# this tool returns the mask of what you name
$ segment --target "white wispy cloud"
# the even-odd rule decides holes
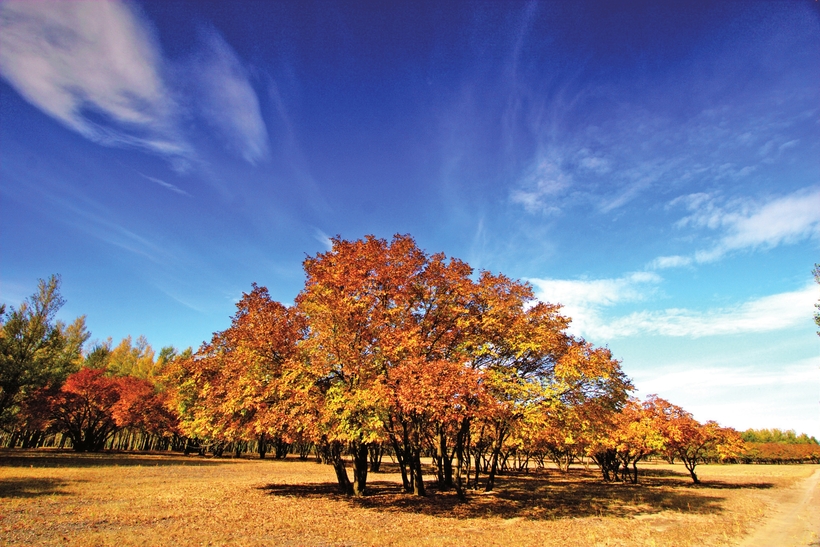
[[[572,318],[571,332],[596,340],[604,340],[643,335],[653,335],[696,338],[700,337],[774,331],[794,327],[810,320],[818,294],[814,284],[800,290],[762,297],[731,306],[700,311],[683,308],[672,308],[634,312],[627,315],[613,317],[605,311],[619,304],[647,301],[658,289],[661,278],[654,273],[638,272],[616,279],[581,280],[530,279],[539,300],[562,304],[564,313]]]
[[[696,252],[692,258],[682,257],[662,257],[655,260],[659,268],[689,265],[693,260],[700,263],[712,262],[733,251],[760,248],[766,249],[807,239],[820,237],[820,188],[805,188],[788,195],[778,197],[762,203],[744,199],[723,203],[720,199],[705,193],[693,194],[674,200],[671,205],[683,203],[691,214],[677,222],[678,228],[693,227],[720,231],[719,239],[715,245]]]
[[[820,377],[817,358],[791,363],[787,366],[762,369],[758,367],[742,366],[728,367],[717,365],[704,367],[692,362],[682,362],[659,369],[641,371],[634,375],[644,393],[664,393],[678,390],[687,391],[698,391],[723,389],[727,386],[738,388],[801,384],[809,382],[816,382]]]
[[[332,250],[332,241],[330,237],[325,232],[318,228],[315,228],[314,233],[314,239],[322,244],[324,248],[328,251]]]
[[[782,243],[791,243],[805,238],[820,236],[820,189],[805,189],[774,200],[754,209],[749,215],[743,215],[730,219],[728,234],[722,239],[722,247],[728,250],[759,246],[773,247]]]
[[[677,255],[673,255],[671,256],[663,256],[655,258],[649,265],[649,269],[662,269],[682,267],[692,265],[693,259],[689,257]]]
[[[579,165],[582,169],[590,171],[600,175],[609,173],[612,169],[609,161],[603,157],[584,154],[579,161]],[[583,152],[587,152],[585,148]]]
[[[233,50],[215,30],[206,31],[189,71],[174,65],[165,59],[148,22],[127,3],[111,0],[104,2],[7,1],[0,4],[0,74],[29,102],[64,125],[97,143],[109,146],[138,147],[169,158],[176,171],[185,171],[197,155],[180,121],[192,113],[198,114],[214,129],[230,150],[253,165],[267,156],[268,134],[262,118],[258,98],[249,80],[247,71]],[[193,107],[182,108],[179,102],[184,100]]]
[[[512,202],[522,205],[528,213],[555,213],[559,211],[556,198],[572,185],[572,176],[562,168],[562,160],[553,152],[542,155],[533,162],[528,173],[522,179],[511,193],[510,198]]]
[[[71,202],[62,198],[54,196],[49,199],[62,202],[63,208],[73,213],[73,219],[68,223],[75,228],[101,241],[140,256],[156,264],[168,264],[173,255],[168,249],[151,241],[148,237],[139,234],[105,213],[101,207],[95,207],[93,203],[80,204]]]
[[[749,182],[746,189],[765,183],[765,175],[778,163],[792,173],[791,163],[811,151],[814,120],[817,116],[816,86],[813,79],[787,77],[782,68],[774,70],[772,43],[778,42],[777,56],[788,50],[795,52],[804,50],[799,31],[786,36],[775,26],[744,41],[747,49],[741,52],[733,45],[695,52],[688,65],[643,79],[639,87],[602,76],[593,83],[589,78],[574,79],[573,69],[537,72],[549,85],[523,72],[510,74],[511,95],[504,118],[504,130],[516,171],[510,193],[512,203],[520,204],[529,214],[578,206],[588,213],[590,203],[599,213],[616,215],[640,197],[654,199],[672,189],[713,187],[718,182]],[[557,149],[562,176],[571,183],[556,195],[551,185],[533,184],[530,166],[539,163],[545,149]],[[747,82],[750,73],[757,83],[741,93],[725,94],[725,82],[737,78]],[[721,66],[729,72],[719,81],[702,68],[706,66]],[[699,111],[682,116],[686,105],[700,104]]]
[[[722,424],[742,430],[749,428],[770,428],[793,429],[813,435],[820,435],[820,423],[816,409],[817,402],[816,387],[820,381],[820,358],[771,360],[753,365],[724,366],[728,356],[720,355],[714,360],[679,360],[664,366],[655,366],[631,371],[630,375],[641,395],[655,393],[693,412],[699,420],[716,419]],[[741,352],[740,361],[759,361],[756,357]]]
[[[646,272],[637,272],[619,278],[591,280],[527,279],[535,288],[536,297],[543,302],[560,303],[563,307],[562,312],[572,318],[571,332],[586,336],[596,336],[604,325],[601,315],[601,309],[622,303],[646,300],[655,291],[661,279],[657,274]]]
[[[176,106],[161,76],[163,61],[157,44],[147,26],[133,10],[120,2],[44,2],[11,1],[0,4],[0,73],[29,102],[75,131],[100,144],[141,147],[166,156],[188,156],[191,152],[189,146],[178,130],[175,116]]]
[[[250,83],[247,71],[233,50],[217,32],[210,30],[204,32],[205,40],[205,47],[194,64],[194,74],[200,85],[200,110],[205,120],[217,129],[226,141],[228,147],[253,165],[267,156],[268,148],[268,133],[261,115],[260,106],[256,93]]]
[[[163,180],[140,173],[140,175],[149,180],[175,193],[182,195],[190,196],[190,194],[173,184],[167,182]]]
[[[818,299],[816,287],[810,286],[801,290],[772,295],[748,301],[732,307],[717,308],[703,311],[675,308],[656,311],[644,311],[634,313],[599,324],[594,327],[595,336],[606,339],[647,334],[652,335],[698,337],[774,331],[797,326],[811,320],[814,302]]]

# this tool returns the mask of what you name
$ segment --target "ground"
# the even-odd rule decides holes
[[[432,492],[424,499],[402,494],[396,468],[388,461],[384,473],[370,474],[370,496],[354,500],[336,494],[332,467],[293,458],[286,461],[127,454],[78,455],[64,452],[0,450],[0,545],[175,545],[436,545],[648,545],[820,545],[816,532],[820,509],[820,465],[716,465],[697,468],[704,484],[694,486],[681,465],[644,464],[639,485],[601,483],[595,468],[577,467],[565,475],[554,469],[536,473],[500,476],[495,494],[471,493],[468,503],[461,503],[453,494]]]
[[[782,547],[802,547],[808,545],[820,546],[820,489],[818,485],[820,481],[820,470],[815,470],[812,475],[789,488],[779,489],[773,497],[771,504],[772,513],[762,526],[757,529],[743,541],[742,546],[749,547],[777,546]]]

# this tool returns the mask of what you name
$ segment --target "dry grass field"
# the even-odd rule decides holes
[[[371,496],[354,500],[336,494],[332,468],[309,461],[241,460],[159,455],[92,454],[16,450],[0,452],[0,545],[169,545],[177,547],[192,545],[460,545],[641,545],[674,546],[737,545],[750,540],[752,532],[761,532],[780,506],[800,497],[797,489],[819,466],[725,465],[698,468],[704,484],[694,486],[681,465],[643,464],[640,485],[602,484],[595,469],[574,468],[567,476],[555,471],[501,476],[495,494],[473,493],[467,503],[460,503],[453,494],[431,492],[425,499],[402,495],[396,468],[386,461],[386,472],[370,475]],[[794,540],[808,544],[819,541],[817,535]],[[809,519],[815,518],[818,510],[810,504]]]

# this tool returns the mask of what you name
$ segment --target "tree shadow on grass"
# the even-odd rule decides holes
[[[43,496],[64,495],[69,495],[63,489],[70,481],[60,479],[46,478],[12,478],[0,480],[0,499],[9,498],[30,498]]]
[[[680,477],[688,479],[691,483],[690,475],[685,471],[680,471],[672,469],[645,466],[647,467],[639,466],[639,477]]]
[[[468,491],[467,502],[462,501],[451,491],[437,492],[433,483],[428,484],[428,497],[418,497],[406,494],[397,482],[373,480],[368,482],[368,495],[360,498],[351,498],[340,494],[335,483],[272,484],[260,488],[271,495],[329,499],[380,512],[409,512],[449,518],[521,518],[535,520],[548,520],[598,516],[631,517],[670,511],[694,514],[715,514],[723,512],[725,498],[710,491],[708,483],[702,488],[689,488],[678,476],[670,479],[650,478],[638,484],[604,483],[592,472],[582,472],[565,475],[549,472],[525,474],[509,474],[498,477],[496,491],[486,494],[479,491]],[[770,486],[731,485],[738,488]]]
[[[733,483],[716,480],[703,480],[700,484],[695,485],[690,483],[691,486],[702,488],[721,490],[757,489],[761,490],[774,488],[776,486],[772,483],[766,482],[755,482]]]
[[[692,480],[688,472],[682,472],[668,469],[646,468],[639,468],[639,479],[642,483],[656,486],[661,485],[674,485],[684,487],[706,489],[714,489],[718,490],[723,489],[731,490],[750,489],[770,489],[774,487],[774,483],[768,482],[728,482],[715,479],[701,479],[701,482],[696,484]]]
[[[138,454],[103,452],[95,453],[79,453],[71,451],[50,451],[3,449],[0,453],[0,467],[70,468],[109,467],[124,466],[141,467],[188,466],[208,466],[229,464],[240,460],[208,458],[199,456],[185,456],[178,454]]]

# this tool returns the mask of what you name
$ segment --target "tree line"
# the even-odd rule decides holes
[[[464,261],[422,251],[410,236],[397,235],[390,241],[369,236],[355,241],[333,238],[331,250],[304,260],[305,285],[291,307],[272,300],[266,288],[255,285],[242,297],[227,329],[217,332],[196,351],[163,348],[156,357],[144,338],[97,344],[84,354],[82,348],[89,337],[82,317],[69,326],[53,319],[62,302],[58,276],[40,282],[37,292],[17,309],[2,310],[0,412],[8,446],[39,446],[48,440],[79,450],[122,449],[169,449],[243,453],[255,450],[263,458],[270,449],[280,458],[293,450],[305,459],[311,453],[334,468],[340,490],[349,495],[365,495],[369,472],[376,471],[385,452],[396,460],[407,493],[426,494],[425,478],[464,497],[468,489],[493,490],[498,474],[553,462],[563,471],[581,459],[596,462],[604,481],[638,481],[637,462],[651,455],[682,461],[696,483],[698,463],[738,458],[744,447],[739,433],[714,422],[699,423],[689,412],[654,395],[641,402],[628,396],[633,386],[607,348],[597,347],[567,332],[570,321],[557,305],[537,301],[529,284],[485,271],[476,273]],[[421,464],[429,456],[433,467]]]

